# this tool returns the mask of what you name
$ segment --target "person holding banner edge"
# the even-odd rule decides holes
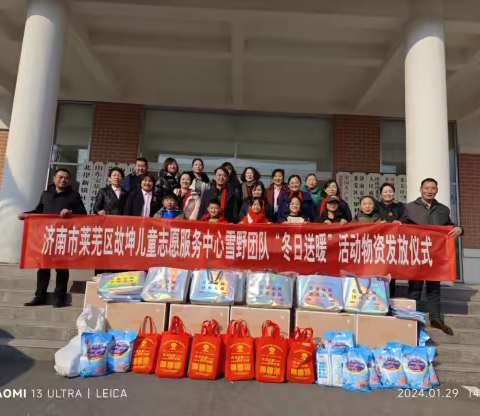
[[[450,238],[457,238],[463,234],[463,229],[455,225],[451,219],[449,208],[438,202],[435,198],[438,192],[438,184],[436,180],[432,178],[426,178],[421,183],[420,192],[422,196],[406,205],[401,219],[401,223],[423,225],[455,226],[449,233]],[[441,286],[439,281],[426,281],[426,288],[430,317],[430,325],[441,330],[446,334],[452,336],[454,335],[453,330],[444,323],[441,319],[440,312]],[[420,301],[424,282],[423,280],[410,280],[408,287],[408,296],[418,302]]]
[[[82,201],[80,194],[72,189],[70,185],[71,174],[66,168],[60,168],[55,171],[52,184],[42,194],[39,202],[35,209],[28,212],[20,213],[18,217],[21,220],[25,220],[29,214],[51,214],[58,215],[62,218],[67,218],[72,214],[87,214],[86,210]],[[34,298],[29,302],[25,303],[25,306],[36,306],[46,304],[48,287],[51,273],[51,269],[39,269],[37,273],[37,288]],[[54,293],[54,298],[53,307],[57,308],[65,306],[65,299],[69,277],[69,269],[56,269],[56,285]]]

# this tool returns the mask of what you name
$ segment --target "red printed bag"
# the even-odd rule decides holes
[[[255,343],[256,347],[255,368],[255,379],[262,382],[282,383],[285,379],[285,373],[288,343],[280,334],[280,329],[278,325],[269,320],[262,325],[262,337],[256,338]],[[271,333],[269,335],[269,329]]]
[[[315,381],[314,368],[314,358],[315,346],[313,342],[313,328],[308,328],[301,330],[300,328],[296,327],[292,337],[289,341],[289,347],[286,370],[287,381],[301,383],[310,384]]]
[[[171,322],[170,329],[162,334],[161,344],[160,345],[155,374],[159,377],[166,378],[180,378],[185,376],[186,363],[189,351],[191,337],[184,329],[183,323],[179,317],[173,315]]]
[[[220,357],[221,341],[219,326],[217,320],[212,320],[208,321],[203,321],[201,334],[197,334],[193,337],[193,341],[190,356],[188,372],[188,377],[195,379],[206,379],[215,380],[217,376]]]
[[[255,377],[254,354],[254,339],[248,335],[248,329],[245,321],[232,321],[226,339],[226,352],[225,375],[225,379],[230,381],[243,380],[250,380]]]
[[[148,374],[154,373],[157,360],[159,346],[161,341],[161,334],[155,333],[153,329],[154,325],[150,316],[146,316],[143,321],[140,327],[136,340],[134,341],[132,358],[131,369],[132,372]],[[148,321],[149,323],[149,333],[145,332],[145,327]]]

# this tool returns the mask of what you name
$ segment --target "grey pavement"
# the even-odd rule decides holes
[[[0,362],[0,395],[8,395],[8,389],[26,389],[26,398],[0,398],[0,416],[41,416],[119,415],[206,416],[229,416],[233,415],[258,416],[308,415],[329,416],[385,416],[389,415],[480,416],[480,398],[470,397],[467,391],[457,384],[443,384],[434,398],[426,397],[409,398],[395,390],[383,390],[366,393],[349,392],[341,389],[289,383],[271,384],[248,381],[231,383],[222,379],[214,381],[182,379],[178,380],[160,379],[154,376],[129,373],[84,379],[64,379],[55,374],[51,362],[40,361]],[[82,395],[75,398],[69,397],[66,389],[72,389],[71,394]],[[121,396],[123,392],[127,397],[98,398],[97,396]],[[453,399],[453,389],[458,389],[458,395]],[[452,398],[438,397],[447,395],[450,390]],[[33,388],[37,397],[33,399]],[[49,394],[58,398],[49,398]]]

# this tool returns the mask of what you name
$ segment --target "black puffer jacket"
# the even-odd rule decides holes
[[[93,209],[94,214],[98,214],[100,211],[104,210],[107,215],[122,215],[124,206],[127,199],[128,193],[122,188],[120,188],[120,198],[116,198],[118,197],[110,185],[99,190],[97,194]]]
[[[71,210],[73,214],[87,214],[87,213],[79,193],[75,191],[69,186],[62,192],[56,192],[56,188],[54,184],[51,184],[42,194],[39,202],[34,210],[27,212],[28,213],[51,214],[59,214],[64,209]]]
[[[381,201],[376,201],[375,206],[375,210],[379,215],[381,219],[388,222],[399,221],[402,217],[404,209],[404,203],[395,201],[388,205]]]
[[[162,200],[164,194],[168,192],[173,192],[174,189],[180,188],[179,177],[178,172],[176,175],[172,175],[166,172],[162,169],[159,174],[155,186],[154,193],[157,199],[160,201]]]

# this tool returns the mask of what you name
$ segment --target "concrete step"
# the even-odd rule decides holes
[[[480,329],[480,315],[468,315],[448,314],[444,314],[444,320],[445,324],[451,327],[455,330],[455,328],[476,329]]]
[[[465,364],[455,363],[457,364],[448,363],[444,363],[434,362],[435,371],[441,383],[445,383],[450,382],[465,385],[480,386],[480,365]]]
[[[27,290],[0,290],[0,306],[2,303],[19,304],[23,304],[30,301],[34,296],[34,292]],[[66,303],[71,305],[77,307],[83,306],[84,300],[84,294],[75,294],[67,293],[65,301]],[[54,298],[53,293],[48,293],[47,298],[47,304],[49,305],[53,304]]]
[[[460,363],[465,364],[469,364],[475,366],[480,366],[480,345],[471,345],[449,344],[445,344],[441,343],[435,346],[436,354],[435,358],[438,362],[445,363],[452,363],[456,364]]]
[[[69,343],[67,341],[45,340],[13,338],[0,338],[0,361],[6,360],[10,361],[37,360],[49,360],[53,361],[55,352]]]
[[[36,280],[37,269],[20,269],[18,264],[10,264],[0,263],[0,279],[5,278],[29,278],[33,280]],[[78,281],[86,281],[91,280],[92,276],[94,276],[94,271],[89,269],[83,270],[70,270],[70,279]],[[55,272],[56,271],[52,270],[51,274],[53,279],[55,277]]]
[[[6,319],[0,319],[0,337],[5,338],[38,339],[48,340],[69,341],[79,333],[74,322],[59,322],[32,320]]]
[[[464,315],[480,315],[480,302],[455,301],[449,301],[443,300],[441,303],[441,311],[444,313]]]
[[[441,292],[443,300],[462,301],[473,302],[480,302],[480,285],[473,285],[455,284],[452,286],[442,286],[442,290]],[[402,283],[398,283],[396,289],[396,297],[407,297],[408,286]],[[423,293],[423,298],[426,299],[425,287]]]
[[[83,310],[83,307],[74,307],[54,308],[49,305],[30,307],[26,307],[21,304],[0,303],[0,319],[34,320],[52,322],[75,322]]]
[[[36,290],[36,279],[29,278],[25,277],[4,277],[0,279],[0,290],[29,290],[33,292]],[[67,288],[67,292],[78,293],[85,293],[86,282],[77,281],[69,280]],[[53,292],[55,288],[55,278],[51,278],[48,288],[48,292]]]
[[[480,329],[454,328],[454,336],[447,335],[442,331],[438,329],[434,328],[427,327],[426,331],[433,341],[437,343],[448,344],[476,345],[480,345]]]

